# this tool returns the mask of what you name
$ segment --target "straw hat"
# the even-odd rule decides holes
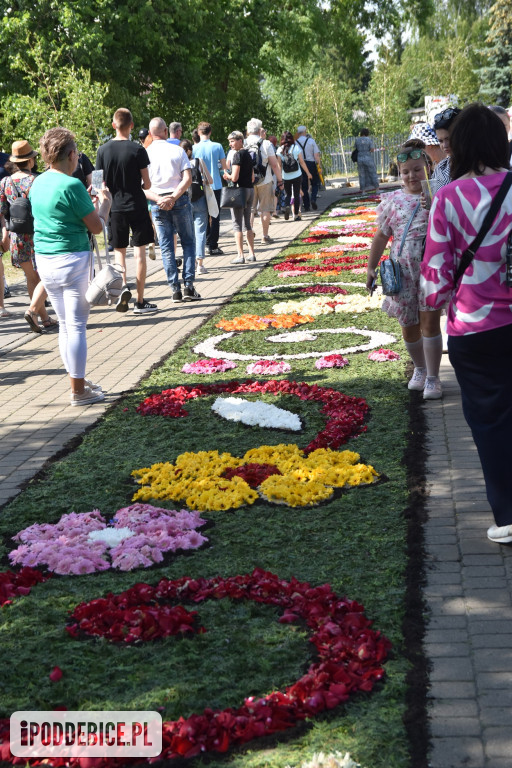
[[[31,146],[28,141],[24,140],[16,141],[12,144],[12,153],[9,159],[12,162],[16,163],[21,162],[25,162],[31,158],[36,157],[37,153]]]

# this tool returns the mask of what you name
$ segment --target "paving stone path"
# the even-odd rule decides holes
[[[426,527],[428,582],[426,594],[430,617],[424,648],[431,664],[429,706],[432,740],[429,762],[430,768],[512,768],[512,549],[488,542],[485,529],[492,523],[477,454],[461,411],[460,394],[452,368],[444,354],[441,373],[445,399],[425,404],[428,429],[428,520]],[[149,369],[180,345],[183,339],[221,306],[318,214],[310,213],[300,222],[273,220],[270,232],[276,243],[257,247],[257,264],[229,265],[235,254],[230,223],[223,218],[220,244],[226,255],[207,259],[208,274],[195,281],[203,301],[173,306],[158,252],[156,263],[148,261],[147,298],[159,305],[159,313],[136,318],[131,311],[122,316],[105,307],[93,309],[88,327],[88,375],[109,391],[104,403],[78,408],[69,406],[68,383],[60,360],[56,332],[35,336],[22,318],[28,302],[23,286],[13,287],[13,299],[5,302],[15,317],[0,321],[0,506],[20,492],[20,487],[72,439],[98,420],[110,404],[136,385]],[[341,197],[342,190],[329,188],[319,200],[319,213]],[[262,232],[256,223],[257,244]],[[129,278],[134,265],[129,257]]]

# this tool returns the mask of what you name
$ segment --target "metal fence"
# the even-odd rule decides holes
[[[351,154],[355,146],[355,136],[349,136],[334,144],[322,147],[322,159],[325,172],[329,175],[345,176],[357,176],[357,164],[351,160]],[[387,177],[390,162],[395,160],[397,150],[408,138],[407,132],[393,135],[372,136],[375,147],[374,157],[378,174],[382,177]]]

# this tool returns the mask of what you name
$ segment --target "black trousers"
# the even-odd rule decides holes
[[[300,211],[301,197],[300,193],[301,189],[301,176],[290,180],[284,179],[284,186],[286,197],[285,206],[290,206],[292,194],[294,199],[294,214],[295,216],[299,215]]]
[[[463,411],[477,447],[485,481],[487,497],[497,525],[501,527],[512,523],[512,324],[496,329],[464,336],[450,336],[448,346],[450,361],[454,368],[461,390]]]

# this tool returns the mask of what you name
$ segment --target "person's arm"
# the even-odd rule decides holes
[[[298,156],[299,163],[301,167],[306,174],[308,178],[308,179],[312,179],[312,175],[309,170],[305,162],[304,157],[302,152],[300,152]]]
[[[164,196],[160,196],[156,193],[146,192],[146,197],[155,201],[160,209],[165,210],[171,210],[176,202],[188,189],[191,185],[192,181],[192,172],[190,168],[182,170],[182,179],[171,195]]]
[[[455,247],[444,207],[448,208],[449,196],[443,201],[437,194],[433,199],[429,218],[425,249],[421,265],[420,288],[426,304],[435,309],[440,309],[449,302],[455,287],[455,274],[458,262],[455,252]],[[438,194],[443,195],[443,191]]]
[[[268,155],[268,162],[277,179],[278,186],[282,186],[284,183],[282,177],[281,166],[275,155]]]
[[[82,218],[82,220],[89,231],[93,234],[100,234],[103,230],[103,223],[107,220],[110,210],[112,199],[110,191],[105,187],[98,190],[97,201],[98,208]]]
[[[143,190],[149,190],[151,187],[151,182],[149,176],[149,172],[148,167],[144,168],[140,168],[140,172],[142,180],[142,186]]]
[[[238,151],[232,155],[230,162],[231,164],[231,170],[229,171],[226,169],[224,172],[223,177],[226,181],[230,181],[235,183],[238,181],[240,174],[240,163],[241,159]]]
[[[391,235],[386,235],[378,228],[372,242],[368,261],[366,286],[369,291],[372,287],[373,281],[377,278],[376,270]]]

